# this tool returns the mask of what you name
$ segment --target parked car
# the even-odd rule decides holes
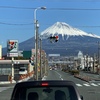
[[[27,72],[26,67],[20,67],[19,72],[19,74],[27,74]]]

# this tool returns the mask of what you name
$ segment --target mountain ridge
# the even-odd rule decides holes
[[[81,52],[82,50],[83,54],[87,54],[92,55],[95,53],[97,54],[98,50],[98,46],[97,41],[99,41],[100,40],[100,36],[98,36],[94,34],[89,34],[78,29],[72,27],[65,23],[59,22],[56,23],[52,26],[51,26],[42,32],[41,31],[41,35],[40,35],[42,39],[42,49],[48,54],[59,54],[65,56],[65,55],[68,56],[76,56],[80,50]],[[20,43],[19,44],[19,50],[20,50],[24,51],[23,50],[27,51],[33,49],[31,48],[35,48],[35,37],[33,37],[29,39]],[[57,42],[52,42],[51,44],[50,39],[47,38],[51,36],[52,35],[58,35],[59,37],[59,41]],[[68,29],[68,31],[67,33],[66,30],[63,29]],[[67,34],[68,32],[71,33],[73,34]],[[63,32],[62,34],[59,32]],[[72,28],[73,31],[71,31]],[[61,30],[63,31],[58,31]],[[79,35],[78,33],[79,31]],[[70,29],[70,32],[69,30]],[[6,52],[6,49],[5,50]]]
[[[46,36],[46,38],[49,37],[51,35],[57,35],[61,34],[63,36],[61,37],[67,36],[67,38],[70,36],[88,36],[98,38],[100,38],[100,36],[93,34],[87,33],[77,28],[75,28],[71,26],[64,22],[56,22],[56,23],[49,27],[45,30],[42,32],[41,31],[41,36],[44,40]]]

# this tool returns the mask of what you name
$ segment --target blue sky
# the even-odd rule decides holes
[[[14,40],[14,39],[19,41],[19,43],[28,39],[34,36],[34,9],[38,7],[44,6],[48,9],[44,10],[37,10],[37,14],[36,12],[37,17],[36,17],[39,22],[40,25],[39,32],[40,33],[47,28],[57,22],[64,22],[70,25],[71,26],[78,28],[86,32],[91,33],[98,35],[100,35],[100,0],[0,0],[0,44],[4,47],[6,47],[7,40],[12,39],[10,40]],[[62,9],[63,7],[63,11]],[[74,10],[71,10],[72,9]]]

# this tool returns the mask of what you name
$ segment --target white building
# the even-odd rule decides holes
[[[0,45],[0,59],[2,59],[2,45]]]
[[[82,60],[81,61],[80,68],[84,69],[86,67],[91,67],[92,69],[93,65],[93,58],[88,55],[83,55],[83,54],[80,50],[78,54],[78,59]]]
[[[78,59],[82,60],[81,61],[80,68],[84,69],[84,57],[82,52],[80,50],[78,54]]]

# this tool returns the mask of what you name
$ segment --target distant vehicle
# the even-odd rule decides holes
[[[20,67],[19,72],[19,74],[27,74],[27,72],[26,67]]]
[[[53,80],[46,81],[46,80],[44,81],[29,81],[25,82],[17,83],[14,88],[12,93],[11,100],[83,100],[81,96],[80,97],[78,90],[77,92],[76,84],[75,86],[74,82],[70,81],[66,81],[62,80],[64,81],[56,80],[55,81]]]
[[[49,69],[52,70],[52,68]]]

